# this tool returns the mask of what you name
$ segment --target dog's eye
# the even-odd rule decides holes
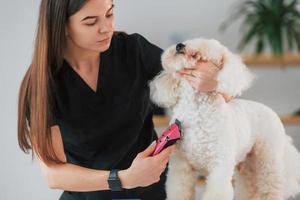
[[[196,58],[195,59],[197,58],[197,54],[195,52],[193,55],[192,53],[192,58]]]

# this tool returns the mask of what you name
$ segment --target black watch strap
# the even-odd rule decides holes
[[[121,191],[123,189],[122,186],[121,182],[118,176],[118,171],[120,170],[116,169],[112,169],[110,172],[108,180],[109,188],[113,191]]]

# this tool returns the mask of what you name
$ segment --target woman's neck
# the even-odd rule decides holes
[[[100,53],[95,51],[91,51],[84,49],[80,48],[72,43],[73,42],[69,42],[66,49],[64,50],[64,54],[63,56],[65,60],[67,60],[70,65],[80,71],[81,70],[86,70],[90,71],[91,70],[99,67],[100,57]]]

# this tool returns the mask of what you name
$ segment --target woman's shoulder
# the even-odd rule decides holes
[[[134,46],[136,47],[141,45],[145,45],[143,44],[148,43],[148,41],[144,36],[139,33],[131,33],[129,34],[125,32],[121,31],[116,31],[114,34],[114,39],[119,43],[127,46],[134,47]]]
[[[118,41],[123,41],[118,43],[122,44],[122,48],[118,48],[118,52],[119,51],[125,52],[126,58],[129,59],[136,57],[138,57],[138,59],[133,59],[138,61],[138,67],[142,66],[145,70],[145,74],[147,75],[147,80],[150,80],[162,70],[161,60],[161,56],[163,52],[163,49],[162,49],[158,46],[148,41],[145,37],[138,33],[136,33],[128,34],[124,32],[120,32],[115,35]]]
[[[116,39],[131,40],[136,40],[142,38],[144,38],[144,36],[143,36],[139,33],[128,33],[124,31],[115,31],[114,33],[114,37],[118,38]]]

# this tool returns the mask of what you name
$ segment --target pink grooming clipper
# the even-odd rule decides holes
[[[169,126],[157,140],[156,142],[157,142],[155,149],[152,155],[152,156],[156,155],[169,146],[170,146],[176,143],[176,141],[180,139],[181,137],[181,123],[177,118],[174,123]]]

